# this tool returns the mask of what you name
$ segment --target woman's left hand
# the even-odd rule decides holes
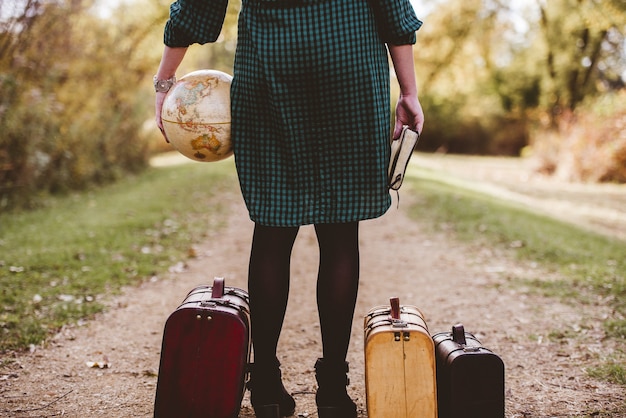
[[[396,139],[400,136],[403,126],[405,125],[421,134],[424,124],[424,116],[422,108],[417,95],[400,95],[396,107],[396,120],[394,128],[393,138]]]

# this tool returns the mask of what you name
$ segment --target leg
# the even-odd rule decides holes
[[[320,263],[318,275],[317,296],[324,357],[318,360],[315,366],[318,385],[316,400],[319,418],[356,418],[356,406],[346,392],[348,365],[345,361],[349,344],[359,282],[359,259],[358,222],[344,224],[315,225],[320,249]]]
[[[279,365],[276,355],[277,346],[282,327],[288,299],[291,251],[299,228],[284,228],[256,225],[255,227],[250,259],[248,285],[250,297],[252,339],[254,350],[254,364],[250,381],[251,399],[257,417],[280,417],[292,415],[295,408],[295,402],[282,385]]]
[[[318,275],[317,298],[323,347],[323,356],[326,361],[341,363],[345,361],[349,344],[359,282],[359,259],[358,222],[344,224],[337,224],[315,225],[320,249],[320,263]]]

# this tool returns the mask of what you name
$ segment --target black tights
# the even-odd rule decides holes
[[[341,224],[324,224],[314,225],[320,250],[320,260],[317,283],[317,300],[323,348],[323,357],[330,362],[341,362],[345,361],[349,343],[359,281],[359,261],[358,222]],[[252,322],[252,333],[255,363],[260,364],[269,364],[275,361],[278,341],[282,327],[288,300],[290,277],[290,259],[293,246],[299,227],[268,227],[255,225],[249,269],[249,287]]]

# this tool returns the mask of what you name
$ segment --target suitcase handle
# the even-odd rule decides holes
[[[211,298],[214,299],[219,299],[223,298],[224,295],[225,281],[223,277],[215,277],[213,282]]]
[[[400,314],[401,316],[401,309],[400,302],[398,297],[391,297],[390,300],[390,317],[391,323],[393,328],[404,328],[408,327],[408,323],[402,320]]]
[[[392,320],[400,321],[400,313],[401,312],[399,298],[397,297],[393,297],[391,298],[390,299],[390,303],[391,309],[390,313]]]
[[[452,337],[453,341],[462,346],[466,346],[467,342],[465,336],[464,326],[461,324],[457,324],[452,327]]]

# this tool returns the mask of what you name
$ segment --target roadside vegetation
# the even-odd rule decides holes
[[[421,150],[476,155],[533,155],[540,170],[572,180],[624,182],[626,154],[624,92],[626,88],[626,3],[622,0],[530,0],[523,2],[484,0],[414,0],[417,13],[424,21],[415,45],[416,69],[422,103],[427,115],[427,126],[419,145]],[[56,195],[110,183],[146,169],[151,155],[165,148],[154,125],[152,76],[156,72],[163,47],[163,31],[171,0],[25,0],[0,2],[0,211],[39,207],[49,194]],[[210,68],[232,73],[240,1],[232,0],[229,6],[221,35],[213,45],[192,45],[179,71],[179,77],[192,70]]]
[[[120,291],[121,287],[157,278],[172,268],[183,268],[184,260],[194,256],[194,244],[222,225],[224,209],[220,197],[221,189],[237,187],[231,158],[225,162],[208,164],[186,164],[172,167],[152,168],[140,175],[129,177],[113,185],[59,198],[47,198],[45,208],[18,213],[0,215],[0,352],[26,349],[31,345],[39,345],[65,325],[84,321],[104,308],[107,297]]]
[[[185,260],[195,256],[193,245],[221,227],[225,208],[221,199],[221,191],[237,187],[232,160],[209,164],[188,164],[150,169],[141,175],[129,177],[116,184],[59,198],[47,198],[46,206],[36,210],[0,215],[0,333],[0,352],[19,351],[41,344],[63,326],[82,322],[104,309],[108,297],[119,292],[123,287],[158,278],[173,268],[184,268]],[[452,231],[456,238],[473,244],[492,246],[524,262],[534,263],[555,274],[551,278],[533,277],[511,280],[511,286],[521,286],[570,303],[609,304],[615,313],[604,324],[607,338],[623,341],[626,337],[626,259],[626,243],[533,213],[508,202],[436,180],[436,175],[427,177],[411,176],[406,179],[412,184],[417,200],[409,213],[434,229]],[[625,352],[616,352],[612,358],[598,359],[597,367],[588,371],[591,375],[626,385]],[[550,338],[575,338],[575,335],[558,335]]]
[[[0,4],[0,352],[25,349],[43,342],[65,324],[85,320],[103,309],[106,296],[161,274],[194,253],[192,244],[220,225],[219,189],[236,187],[230,163],[184,165],[158,169],[149,167],[150,157],[167,149],[154,123],[152,76],[158,66],[170,0],[119,1],[114,8],[104,0],[25,0]],[[415,2],[425,23],[416,40],[416,69],[421,99],[427,115],[427,127],[419,145],[421,150],[480,155],[526,155],[536,159],[539,171],[573,181],[626,183],[626,3],[622,0],[568,0],[513,2],[486,0],[444,0],[436,2]],[[557,273],[560,280],[527,279],[525,284],[545,294],[579,303],[607,303],[614,308],[614,315],[605,322],[607,338],[626,340],[625,244],[524,210],[478,193],[420,178],[416,184],[420,194],[419,216],[452,228],[459,238],[486,242]],[[200,68],[213,68],[232,73],[239,2],[231,0],[221,36],[214,45],[192,46],[178,75]],[[626,353],[620,352],[591,372],[625,384]]]
[[[626,339],[626,242],[589,231],[544,215],[536,214],[518,205],[476,191],[454,186],[436,180],[436,175],[410,178],[418,200],[410,210],[411,216],[424,220],[435,230],[446,230],[462,241],[498,249],[523,262],[534,263],[546,271],[555,273],[553,277],[529,277],[511,281],[512,285],[522,285],[542,294],[575,304],[605,304],[612,307],[613,315],[604,321],[605,337],[621,341]],[[626,351],[615,352],[612,358],[600,359],[598,367],[588,371],[592,375],[626,385]]]

